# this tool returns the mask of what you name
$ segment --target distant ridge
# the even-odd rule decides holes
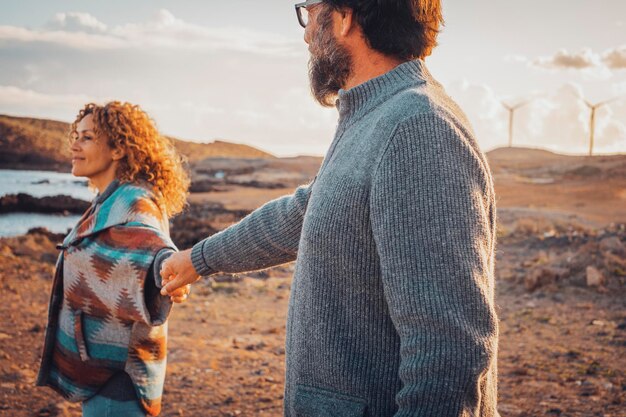
[[[541,149],[518,147],[503,147],[487,152],[487,156],[492,172],[496,174],[506,174],[525,175],[535,177],[556,177],[567,174],[576,176],[592,174],[603,177],[623,177],[626,173],[626,155],[622,154],[588,156],[584,155],[564,155]]]
[[[575,158],[586,157],[582,155],[569,155],[559,154],[548,150],[542,149],[522,147],[501,147],[492,150],[486,153],[489,159],[508,160],[526,160],[539,158],[540,159],[550,159],[548,160],[564,158]]]
[[[0,115],[0,169],[24,169],[69,171],[70,167],[67,137],[70,125],[64,122],[44,119]],[[181,154],[186,156],[192,163],[208,158],[272,159],[276,157],[263,151],[247,145],[231,143],[219,140],[206,144],[180,140],[169,136]]]

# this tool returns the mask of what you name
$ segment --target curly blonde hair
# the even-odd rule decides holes
[[[169,139],[159,134],[153,120],[137,105],[116,101],[112,101],[103,106],[92,103],[87,104],[79,112],[70,130],[70,140],[75,140],[78,136],[76,129],[78,123],[88,115],[92,115],[95,128],[96,135],[107,138],[109,147],[125,149],[126,156],[120,161],[115,177],[122,182],[131,182],[144,181],[152,185],[159,203],[165,210],[168,216],[171,217],[181,212],[185,206],[190,182],[189,176],[183,167],[185,161],[178,153]]]

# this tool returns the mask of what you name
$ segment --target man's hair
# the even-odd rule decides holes
[[[423,58],[431,54],[432,50],[437,44],[436,39],[443,22],[441,0],[324,0],[325,3],[336,9],[349,8],[353,10],[356,21],[360,26],[370,47],[378,52],[404,60]]]

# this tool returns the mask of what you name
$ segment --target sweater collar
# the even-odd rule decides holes
[[[404,62],[385,74],[369,80],[348,90],[339,90],[336,105],[339,112],[340,120],[347,120],[365,114],[377,106],[402,89],[415,85],[425,83],[431,76],[422,60],[418,59],[412,61]]]
[[[99,194],[94,198],[93,203],[95,205],[100,204],[106,200],[111,194],[116,191],[120,184],[120,181],[117,179],[115,179],[107,186],[103,192]]]
[[[150,227],[154,229],[164,231],[168,231],[168,220],[165,214],[157,204],[152,190],[145,183],[123,183],[116,181],[108,186],[105,190],[95,198],[91,208],[87,210],[64,240],[63,246],[68,247],[78,240],[115,226],[131,226],[140,224],[144,227]]]

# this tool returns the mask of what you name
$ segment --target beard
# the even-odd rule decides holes
[[[352,71],[352,57],[347,49],[338,43],[332,32],[331,8],[327,7],[317,16],[317,21],[319,28],[311,43],[311,55],[309,61],[309,76],[311,92],[316,100],[324,107],[334,107],[338,92],[346,83]]]

